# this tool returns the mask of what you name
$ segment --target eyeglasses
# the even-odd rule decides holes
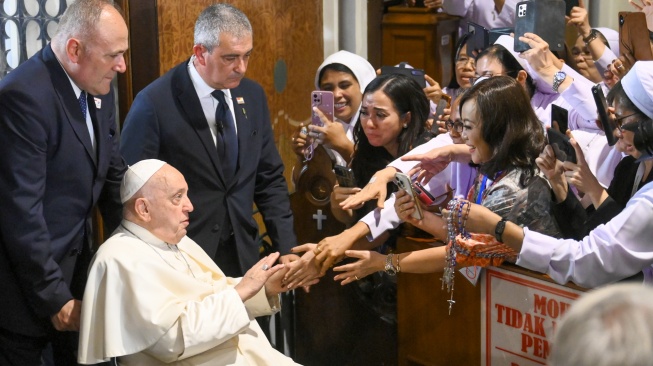
[[[459,119],[453,120],[449,119],[446,121],[446,125],[448,130],[452,130],[460,134],[463,132],[463,126],[464,126],[463,122]]]
[[[614,120],[619,131],[619,132],[623,132],[622,130],[623,120],[627,118],[638,114],[638,112],[633,112],[635,113],[627,114],[629,115],[619,117]]]
[[[486,72],[481,75],[476,74],[474,77],[470,78],[470,81],[472,85],[476,83],[476,82],[479,78],[484,77],[490,78],[495,76],[499,76],[506,75],[511,76],[513,75],[509,75],[515,71],[506,71],[502,73],[494,73],[487,71],[489,72]]]
[[[457,67],[461,67],[465,66],[470,62],[471,62],[471,66],[475,68],[475,59],[470,57],[460,56],[456,61],[456,65]]]

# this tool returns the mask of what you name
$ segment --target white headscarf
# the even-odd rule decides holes
[[[653,61],[637,61],[624,77],[621,81],[624,90],[629,99],[645,114],[649,117],[653,119]]]

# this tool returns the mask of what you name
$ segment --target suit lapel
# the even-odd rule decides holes
[[[63,111],[77,138],[81,142],[92,161],[96,161],[94,155],[91,141],[85,118],[82,115],[78,101],[68,77],[52,51],[49,43],[43,51],[43,57],[45,65],[49,69],[53,85],[71,85],[68,87],[58,87],[54,89],[63,107]]]
[[[222,182],[224,183],[224,177],[222,172],[220,159],[217,153],[217,149],[210,130],[200,102],[187,70],[188,60],[179,65],[174,72],[172,84],[175,88],[175,95],[183,110],[187,117],[187,120],[197,134],[213,165]]]

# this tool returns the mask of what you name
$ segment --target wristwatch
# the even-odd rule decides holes
[[[558,71],[554,76],[552,88],[553,91],[557,93],[559,87],[566,78],[566,73],[563,71]]]
[[[586,37],[583,38],[583,41],[586,46],[588,46],[590,42],[591,42],[598,37],[599,32],[595,29],[591,29],[590,34]]]
[[[394,267],[392,257],[393,259],[394,254],[391,253],[386,256],[385,267],[385,271],[388,275],[392,276],[396,275],[397,271],[398,270]]]
[[[502,218],[497,224],[495,228],[495,237],[497,241],[502,242],[503,242],[502,237],[503,233],[505,229],[506,221],[506,219]]]

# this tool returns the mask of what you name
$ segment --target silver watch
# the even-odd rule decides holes
[[[386,256],[385,267],[385,271],[388,275],[392,276],[396,275],[397,271],[393,264],[393,256],[395,255],[391,253]]]
[[[557,93],[559,87],[566,78],[567,76],[565,72],[563,71],[558,71],[554,76],[553,81],[552,90]]]

